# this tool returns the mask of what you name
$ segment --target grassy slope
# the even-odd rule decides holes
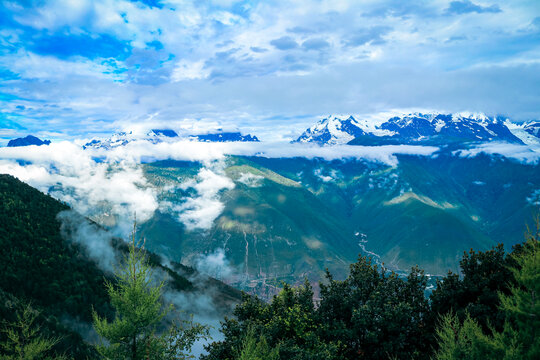
[[[471,248],[484,249],[500,241],[510,245],[521,241],[525,222],[535,210],[525,199],[540,183],[539,167],[486,156],[479,156],[469,159],[442,155],[435,160],[427,157],[399,156],[399,166],[394,168],[381,164],[372,164],[360,161],[338,161],[328,162],[320,160],[251,158],[251,160],[278,173],[302,184],[325,203],[334,208],[332,214],[348,219],[356,231],[367,234],[367,249],[380,254],[385,262],[404,269],[417,263],[431,272],[444,273],[449,268],[455,269],[462,252]],[[332,181],[326,182],[315,174],[334,177]],[[474,181],[481,181],[484,185],[476,185]]]
[[[227,163],[226,174],[235,181],[235,188],[223,193],[221,199],[226,206],[210,230],[189,232],[170,215],[159,213],[143,227],[143,233],[156,251],[164,251],[178,259],[194,262],[197,256],[217,248],[225,249],[227,257],[237,269],[235,282],[247,287],[259,285],[250,281],[257,278],[295,282],[306,276],[314,280],[318,279],[327,267],[338,275],[345,275],[349,263],[354,261],[360,251],[346,222],[331,214],[331,209],[314,195],[295,182],[248,160],[240,158],[230,158]],[[154,184],[176,183],[178,179],[185,179],[191,175],[187,166],[170,164],[167,168],[157,168],[152,164],[144,166],[147,176]],[[247,173],[260,177],[256,184],[247,185],[238,180]],[[184,193],[165,193],[166,199],[179,199]]]

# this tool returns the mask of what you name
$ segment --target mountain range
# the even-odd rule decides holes
[[[42,140],[34,136],[30,135],[26,136],[27,137],[13,139],[8,142],[7,147],[17,147],[35,145],[39,146],[44,145],[48,145],[52,142],[49,140]]]
[[[540,143],[540,122],[534,121],[522,124],[516,124],[505,118],[496,116],[492,117],[481,114],[470,114],[464,113],[450,114],[430,113],[426,114],[418,113],[413,113],[408,115],[396,116],[384,120],[370,121],[352,116],[330,116],[322,119],[316,124],[304,131],[294,142],[315,143],[322,145],[348,144],[353,145],[377,145],[400,144],[442,145],[498,141],[520,144]]]
[[[157,189],[161,202],[174,205],[160,208],[141,228],[150,248],[186,264],[196,265],[199,254],[214,254],[220,250],[232,269],[224,278],[229,284],[265,297],[273,295],[281,282],[298,283],[305,277],[312,281],[319,280],[327,267],[337,277],[346,275],[349,264],[359,255],[370,255],[393,270],[406,272],[411,266],[418,265],[432,275],[443,275],[449,270],[457,271],[462,254],[471,248],[486,249],[500,242],[509,247],[523,239],[522,234],[537,208],[540,179],[540,165],[520,163],[503,157],[480,154],[474,157],[463,157],[450,150],[441,150],[433,156],[398,155],[398,165],[392,165],[363,160],[333,160],[297,158],[227,157],[224,173],[236,186],[220,192],[218,198],[224,208],[208,229],[192,229],[182,221],[182,215],[175,210],[194,194],[181,185],[192,182],[205,167],[197,162],[162,161],[142,165],[146,179]]]
[[[127,145],[129,142],[137,140],[145,140],[154,143],[167,142],[171,142],[188,139],[190,140],[206,142],[259,142],[258,138],[249,134],[243,135],[239,132],[228,132],[219,130],[213,133],[197,134],[186,134],[180,135],[175,131],[171,129],[152,129],[144,136],[136,136],[131,133],[122,132],[117,133],[108,138],[100,139],[94,139],[84,145],[83,148],[103,149],[108,150],[117,147]]]
[[[540,145],[540,121],[535,120],[523,123],[515,123],[504,117],[467,113],[446,114],[440,113],[412,113],[393,117],[376,119],[357,117],[352,115],[342,116],[331,115],[322,119],[307,129],[293,142],[300,143],[313,143],[321,145],[336,145],[341,144],[373,146],[402,144],[448,146],[497,141],[517,144]],[[85,144],[82,148],[109,149],[126,145],[133,140],[145,140],[153,143],[172,142],[182,139],[207,142],[259,142],[257,136],[249,134],[245,135],[237,131],[225,131],[218,129],[214,132],[199,134],[179,134],[171,129],[152,129],[143,136],[137,136],[130,132],[118,132],[107,138],[95,138]],[[7,146],[48,145],[50,140],[43,141],[31,135],[26,137],[11,140]]]
[[[181,263],[197,268],[202,257],[223,259],[221,266],[204,271],[236,287],[269,298],[279,290],[281,281],[300,283],[305,277],[314,282],[320,280],[327,268],[338,278],[346,276],[349,264],[359,255],[368,254],[395,271],[405,271],[417,264],[432,275],[443,275],[449,270],[457,271],[462,253],[471,248],[483,250],[501,241],[508,246],[522,241],[522,233],[540,203],[540,164],[524,163],[498,155],[477,154],[473,156],[465,151],[477,143],[502,142],[514,144],[540,144],[540,121],[516,124],[504,118],[470,114],[424,114],[416,113],[374,121],[347,116],[329,116],[306,130],[295,142],[329,146],[343,144],[372,146],[394,144],[435,145],[439,149],[429,156],[395,155],[396,162],[392,164],[358,158],[334,160],[301,157],[227,156],[216,171],[203,162],[166,160],[137,164],[160,205],[150,219],[139,226],[149,249]],[[153,129],[142,138],[153,143],[191,139],[199,141],[259,141],[255,136],[224,132],[198,135],[180,135],[172,129]],[[86,148],[111,149],[141,138],[129,133],[118,133],[107,139],[96,139],[86,144]],[[218,171],[220,180],[229,185],[208,196],[196,190],[201,174]],[[92,219],[104,226],[115,226],[114,217],[109,216],[111,207],[104,202],[92,209]],[[201,217],[207,216],[205,206],[211,206],[210,213],[215,214],[204,227],[192,226],[198,219],[186,220],[186,212],[194,208],[200,210]],[[70,192],[57,183],[53,191]]]

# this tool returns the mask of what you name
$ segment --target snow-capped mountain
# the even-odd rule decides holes
[[[361,145],[404,144],[438,144],[436,145],[474,142],[503,141],[513,143],[528,143],[523,136],[519,136],[516,129],[537,138],[540,123],[531,123],[526,126],[510,126],[509,120],[501,117],[490,117],[483,114],[460,113],[454,114],[424,113],[413,113],[406,115],[392,117],[375,125],[356,119],[352,116],[344,117],[331,116],[321,120],[315,125],[306,130],[296,141],[301,142],[311,142],[323,145],[346,144]]]
[[[307,143],[311,142],[323,145],[345,144],[357,137],[367,135],[355,118],[351,116],[344,118],[336,116],[330,116],[323,119],[313,126],[307,129],[296,141],[297,142]]]
[[[534,137],[540,138],[540,121],[533,121],[524,125],[524,130],[531,135],[536,136]]]
[[[100,139],[94,139],[87,143],[82,147],[85,149],[102,149],[109,150],[121,146],[126,146],[129,142],[137,140],[144,140],[155,144],[163,142],[174,142],[180,140],[186,140],[210,142],[257,142],[259,141],[257,137],[249,134],[243,135],[239,132],[224,132],[219,130],[214,133],[191,135],[193,134],[185,134],[179,135],[176,131],[169,129],[152,129],[144,136],[137,136],[131,133],[122,132],[114,134],[110,138]]]
[[[179,136],[174,130],[168,129],[153,129],[146,135],[150,136],[154,136],[158,137],[162,136],[165,137],[174,138]]]
[[[532,121],[520,124],[514,123],[508,120],[504,123],[510,131],[524,143],[528,145],[540,145],[540,121]]]
[[[44,145],[48,145],[52,142],[50,140],[46,140],[42,141],[42,140],[34,136],[30,135],[26,136],[27,137],[13,139],[8,142],[7,147],[17,147],[35,145],[39,146]]]
[[[102,149],[109,150],[120,146],[124,146],[128,144],[133,138],[132,133],[120,132],[112,135],[110,138],[102,139],[93,139],[89,142],[84,145],[82,149]]]
[[[258,138],[249,134],[243,135],[239,132],[218,132],[214,133],[202,134],[190,136],[190,138],[198,141],[211,142],[259,142]]]

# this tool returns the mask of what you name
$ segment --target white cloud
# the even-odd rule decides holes
[[[108,35],[137,50],[146,49],[149,42],[159,42],[163,57],[152,66],[141,66],[141,59],[113,59],[111,63],[79,57],[66,60],[33,53],[20,28],[7,29],[11,35],[4,39],[14,50],[0,57],[0,64],[20,76],[9,80],[6,91],[15,97],[4,103],[4,110],[21,116],[18,120],[32,131],[62,131],[68,135],[98,132],[118,121],[144,122],[148,115],[159,112],[159,119],[165,122],[186,118],[202,119],[201,122],[226,120],[230,123],[257,129],[270,137],[281,126],[284,132],[290,132],[298,120],[327,113],[368,113],[410,107],[444,108],[451,112],[466,110],[508,114],[521,120],[540,116],[537,105],[540,46],[535,41],[534,13],[526,2],[501,7],[502,12],[485,14],[470,13],[465,16],[446,16],[443,11],[449,6],[446,1],[423,2],[367,1],[359,2],[333,1],[263,2],[240,8],[231,1],[217,3],[188,1],[167,1],[162,8],[146,6],[140,2],[103,0],[59,1],[41,2],[31,8],[24,8],[15,2],[7,2],[8,13],[18,21],[39,31],[39,36],[84,34],[91,36]],[[290,36],[300,43],[308,43],[314,39],[325,39],[329,45],[317,51],[305,51],[301,48],[282,51],[270,45],[272,40]],[[351,46],[351,36],[361,39],[358,46]],[[143,74],[149,86],[138,83]],[[126,72],[115,72],[115,67],[126,68]],[[255,53],[252,48],[266,49]]]
[[[264,178],[263,176],[251,173],[241,173],[239,179],[238,177],[237,181],[246,185],[250,187],[260,187]]]
[[[226,279],[232,275],[234,271],[229,261],[226,257],[224,249],[220,248],[216,248],[212,253],[205,255],[200,255],[195,261],[195,266],[198,271],[202,273],[218,279]]]
[[[120,161],[116,163],[99,163],[94,161],[89,152],[85,152],[79,147],[67,141],[42,147],[33,146],[18,148],[0,148],[0,173],[10,174],[46,193],[68,203],[83,215],[91,216],[104,213],[109,213],[114,223],[128,230],[135,214],[142,221],[148,220],[158,207],[155,190],[149,186],[140,168],[134,162]]]
[[[197,195],[186,199],[182,204],[172,206],[172,210],[178,213],[178,218],[185,225],[188,230],[201,229],[205,230],[211,228],[215,219],[220,215],[223,210],[225,205],[220,200],[220,193],[224,190],[229,190],[234,188],[234,182],[223,174],[223,165],[219,163],[212,163],[199,171],[196,179],[190,180],[180,185],[180,188],[185,189],[191,188],[195,190]]]
[[[112,80],[118,80],[123,78],[123,75],[113,72],[116,70],[111,64],[104,61],[104,59],[98,59],[94,61],[82,58],[70,60],[62,60],[52,56],[44,56],[24,51],[20,51],[16,53],[0,57],[0,64],[14,72],[28,79],[36,79],[54,81],[68,77],[78,77],[80,82],[82,77]]]
[[[359,158],[395,165],[398,161],[395,154],[410,154],[429,155],[436,151],[436,147],[406,146],[389,146],[373,147],[351,146],[319,147],[302,144],[274,143],[209,143],[184,140],[173,143],[163,143],[153,144],[147,141],[136,141],[109,151],[103,150],[83,150],[78,144],[65,141],[45,146],[0,148],[0,173],[11,174],[46,193],[66,202],[83,215],[89,216],[99,222],[118,227],[123,234],[129,233],[135,213],[140,223],[148,220],[158,208],[164,208],[173,212],[189,230],[210,228],[225,207],[220,198],[223,192],[234,188],[234,182],[224,174],[224,160],[227,155],[237,155],[275,157],[318,157],[326,159]],[[193,192],[193,196],[187,196],[179,204],[159,203],[158,190],[146,181],[140,162],[161,159],[171,159],[203,162],[204,166],[194,178],[177,185],[181,190]],[[255,187],[260,178],[240,178]]]
[[[540,146],[530,145],[523,145],[504,143],[486,143],[467,150],[459,150],[454,153],[464,157],[476,156],[480,154],[490,154],[488,155],[496,154],[515,159],[521,162],[528,163],[538,163],[540,159]]]
[[[540,189],[533,191],[533,193],[526,199],[528,203],[529,203],[534,206],[540,206]]]
[[[205,67],[204,61],[191,62],[184,60],[178,62],[176,67],[171,74],[171,78],[173,82],[178,82],[187,80],[206,79],[209,75],[209,71],[203,67]]]

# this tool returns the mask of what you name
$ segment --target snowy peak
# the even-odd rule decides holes
[[[148,136],[162,136],[172,138],[178,137],[178,135],[174,130],[168,129],[152,129],[148,134]]]
[[[218,133],[213,133],[196,135],[190,136],[191,139],[199,141],[208,142],[259,142],[258,138],[249,134],[243,135],[239,132],[216,132]]]
[[[540,145],[540,121],[535,120],[520,124],[513,123],[508,120],[505,122],[505,126],[516,136],[524,143],[528,145]]]
[[[113,134],[110,138],[104,139],[93,139],[89,142],[84,145],[82,149],[101,149],[110,150],[118,147],[127,145],[132,139],[133,141],[132,133],[121,132]]]
[[[376,125],[370,124],[366,121],[356,120],[353,116],[345,117],[338,117],[334,116],[323,119],[305,131],[296,141],[301,142],[311,142],[323,145],[345,144],[360,145],[407,144],[423,144],[438,145],[473,142],[504,141],[514,143],[523,143],[522,139],[511,131],[507,124],[507,119],[499,117],[491,117],[481,113],[460,113],[452,114],[430,113],[412,113],[399,116],[394,116]],[[534,135],[540,125],[533,125],[525,131]]]
[[[344,117],[330,116],[320,120],[317,124],[307,129],[295,142],[309,143],[311,142],[323,145],[328,145],[345,144],[357,137],[366,134],[359,124],[353,116]]]
[[[525,130],[524,131],[533,136],[540,138],[540,121],[535,121],[525,124],[523,128]]]
[[[110,150],[122,146],[124,146],[133,141],[138,140],[148,141],[154,144],[165,142],[169,143],[181,140],[187,140],[209,142],[234,142],[238,141],[245,142],[256,142],[260,141],[257,137],[249,134],[243,135],[239,132],[228,132],[218,131],[214,133],[202,134],[195,135],[189,134],[185,134],[179,135],[176,131],[169,129],[152,129],[144,136],[136,136],[131,132],[120,132],[113,135],[109,138],[101,139],[94,139],[84,145],[82,149],[99,149]]]

